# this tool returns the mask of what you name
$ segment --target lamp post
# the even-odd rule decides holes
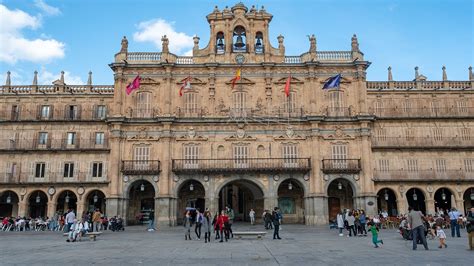
[[[36,198],[36,203],[40,203],[41,199],[39,195],[39,191],[38,194]]]
[[[470,199],[473,200],[474,200],[474,192],[472,188],[471,190]]]
[[[291,190],[293,189],[293,184],[292,186],[291,180],[288,185],[288,189]]]
[[[342,184],[340,181],[337,186],[339,190],[342,190]]]
[[[93,197],[93,202],[95,203],[99,202],[98,201],[97,191]]]
[[[145,190],[145,186],[143,182],[140,187],[140,191],[144,192],[143,191]]]
[[[444,190],[443,188],[441,196],[443,201],[447,200],[446,199],[446,195],[444,191]]]

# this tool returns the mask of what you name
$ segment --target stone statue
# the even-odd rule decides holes
[[[168,44],[169,46],[169,41],[166,35],[165,35],[161,38],[162,44],[162,53],[169,53],[169,49]]]
[[[285,51],[285,47],[283,43],[284,39],[284,35],[283,37],[281,34],[277,37],[278,41],[278,45],[279,43],[278,49],[282,52],[279,54],[284,55]]]
[[[121,42],[121,48],[120,53],[127,53],[128,51],[128,41],[126,37],[127,36],[124,36]]]
[[[352,37],[351,42],[352,51],[354,51],[359,52],[360,50],[359,49],[359,45],[358,40],[356,35],[355,33]]]
[[[314,34],[310,35],[312,36],[307,36],[309,37],[310,45],[310,51],[311,53],[315,53],[316,51],[316,38]]]

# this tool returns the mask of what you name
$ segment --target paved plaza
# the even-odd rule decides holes
[[[411,241],[404,241],[394,229],[381,230],[380,236],[385,241],[385,245],[378,249],[373,248],[370,237],[339,237],[335,229],[330,230],[326,227],[312,227],[301,225],[283,225],[282,240],[272,240],[271,230],[263,240],[249,239],[236,240],[232,239],[226,243],[219,243],[213,239],[210,244],[195,240],[185,241],[182,227],[167,228],[154,232],[146,232],[143,226],[127,227],[125,232],[114,232],[106,231],[94,243],[83,237],[83,242],[67,243],[59,232],[0,232],[1,265],[87,265],[91,264],[114,265],[190,265],[341,265],[359,264],[370,265],[472,265],[474,252],[467,250],[467,240],[465,230],[461,238],[447,238],[448,249],[437,249],[438,240],[428,240],[430,251],[425,251],[421,245],[417,251],[411,251]],[[234,231],[249,230],[260,230],[260,226],[250,226],[236,223]]]

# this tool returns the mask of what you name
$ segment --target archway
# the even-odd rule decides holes
[[[464,204],[464,209],[466,215],[470,208],[474,207],[474,187],[471,187],[466,190],[463,196]]]
[[[155,210],[155,190],[152,184],[145,180],[138,180],[131,184],[129,191],[128,197],[127,222],[128,225],[132,225],[142,223],[147,223],[149,220],[149,215],[152,210]]]
[[[178,191],[178,200],[177,217],[178,223],[181,223],[187,208],[198,208],[202,213],[205,209],[205,189],[201,183],[195,180],[188,180],[183,182],[180,187]]]
[[[408,206],[410,206],[416,210],[420,211],[424,214],[426,214],[426,209],[425,198],[424,194],[420,189],[416,188],[410,188],[406,193],[406,197],[408,202]]]
[[[98,190],[91,190],[93,191],[89,192],[86,198],[85,202],[86,206],[85,205],[84,211],[88,212],[92,212],[96,209],[99,209],[102,213],[106,213],[106,199],[105,195],[102,191]]]
[[[339,178],[332,181],[328,187],[328,213],[329,221],[335,221],[337,214],[344,209],[354,209],[354,198],[353,190],[352,186],[348,180],[341,178]]]
[[[256,217],[263,213],[264,209],[264,194],[258,185],[253,182],[246,180],[243,179],[230,182],[221,188],[219,192],[219,210],[224,210],[226,206],[230,206],[234,211],[235,221],[248,221],[250,220],[248,216],[250,209],[254,209],[256,213]]]
[[[29,195],[28,202],[29,203],[28,208],[28,213],[31,218],[34,218],[41,217],[45,218],[47,213],[48,199],[46,194],[42,191],[38,190],[33,192]]]
[[[377,196],[377,202],[378,210],[379,214],[382,211],[387,211],[388,215],[391,216],[396,216],[398,215],[397,202],[396,195],[394,191],[389,188],[385,188],[378,191]]]
[[[78,215],[80,214],[77,214],[77,197],[73,191],[69,190],[65,190],[58,195],[57,200],[56,212],[61,215],[67,212],[68,209],[73,209],[77,216]]]
[[[454,200],[453,195],[450,189],[444,187],[439,189],[435,192],[434,197],[435,211],[438,212],[442,210],[444,212],[451,209],[453,200]]]
[[[297,180],[293,179],[287,179],[280,184],[278,188],[278,205],[281,211],[284,218],[284,223],[304,223],[304,189],[302,185]]]
[[[19,199],[18,195],[14,192],[10,190],[3,192],[0,196],[0,217],[17,217],[18,215],[18,207]]]

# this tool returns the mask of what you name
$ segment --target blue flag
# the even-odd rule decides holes
[[[332,77],[324,84],[323,89],[338,88],[340,84],[341,78],[341,74],[337,74],[337,75]]]

